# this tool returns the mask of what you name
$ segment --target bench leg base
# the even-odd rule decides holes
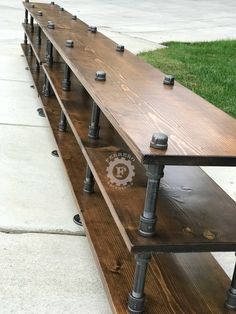
[[[63,111],[61,111],[59,126],[59,128],[58,128],[60,132],[66,132],[67,128],[67,120],[65,115]]]
[[[236,310],[236,290],[231,288],[230,288],[227,294],[227,298],[225,302],[225,307],[230,310]]]
[[[228,291],[227,293],[227,297],[225,303],[225,307],[230,310],[236,310],[236,264],[235,267],[234,272],[231,284],[231,286]]]
[[[128,302],[128,309],[131,314],[140,314],[144,313],[144,308],[145,299],[144,295],[143,297],[138,299],[132,296],[131,292],[129,295]]]
[[[93,193],[94,191],[94,183],[95,185],[94,177],[88,165],[86,171],[86,176],[84,182],[84,186],[83,188],[84,192],[89,193]]]

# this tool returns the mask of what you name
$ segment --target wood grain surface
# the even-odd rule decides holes
[[[236,165],[236,121],[232,118],[203,99],[176,82],[173,88],[162,85],[164,74],[138,58],[127,50],[123,53],[117,52],[115,43],[100,33],[93,34],[87,31],[87,25],[79,20],[73,21],[70,14],[65,11],[60,11],[58,6],[46,4],[35,3],[35,8],[31,8],[29,3],[24,3],[29,12],[34,16],[44,32],[67,63],[88,92],[101,108],[103,112],[125,141],[138,160],[148,164],[157,162],[174,165],[180,164],[197,165]],[[154,132],[162,132],[168,135],[169,139],[168,149],[163,151],[149,147],[151,137]],[[108,76],[106,82],[99,82],[94,79],[96,70],[104,70]],[[65,48],[65,43],[68,38],[74,41],[74,48]],[[47,24],[48,20],[52,20],[56,25],[54,30],[48,29]],[[37,16],[38,9],[44,13],[42,17]]]
[[[155,237],[148,239],[139,236],[138,232],[140,215],[143,211],[146,188],[145,168],[136,160],[133,164],[135,171],[132,184],[126,186],[122,189],[111,183],[107,171],[110,155],[124,152],[134,157],[127,146],[108,121],[105,116],[101,114],[100,131],[100,138],[96,140],[88,139],[88,129],[90,121],[92,100],[74,75],[71,79],[71,88],[70,92],[64,92],[60,86],[63,79],[63,66],[55,63],[51,68],[44,64],[43,68],[53,88],[55,94],[65,114],[78,143],[94,175],[105,200],[117,224],[129,250],[136,252],[148,251],[169,252],[218,251],[236,251],[236,233],[235,222],[233,218],[236,214],[236,204],[223,190],[198,167],[194,166],[166,166],[162,180],[157,208],[157,214],[158,220],[156,228],[157,232]]]
[[[134,261],[132,255],[128,251],[118,229],[102,196],[96,186],[95,193],[88,195],[82,191],[86,162],[74,136],[70,129],[65,133],[57,131],[60,112],[60,107],[55,96],[45,97],[41,95],[42,100],[56,140],[69,177],[71,181],[74,194],[79,204],[80,212],[91,247],[100,270],[113,312],[119,314],[127,314],[127,299],[128,293],[131,289],[134,270]],[[145,313],[150,314],[160,313],[167,314],[207,314],[234,313],[224,309],[223,305],[226,291],[230,284],[228,277],[209,253],[189,253],[187,254],[154,254],[149,267],[145,289],[146,299],[146,308]],[[39,73],[35,71],[35,57],[27,55],[29,47],[22,45],[24,51],[36,85],[40,94],[44,77],[43,70]]]

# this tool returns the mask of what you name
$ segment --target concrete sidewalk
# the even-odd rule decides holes
[[[154,0],[138,1],[134,0],[127,1],[123,0],[119,1],[113,1],[105,0],[101,1],[97,0],[90,1],[82,0],[77,4],[77,0],[70,0],[66,1],[58,1],[63,5],[68,8],[89,24],[96,24],[104,34],[118,42],[125,44],[128,48],[134,52],[153,49],[161,43],[168,41],[204,41],[231,38],[235,38],[236,22],[236,2],[233,0],[213,0],[200,0],[196,1],[192,0],[171,0],[167,1],[161,0],[158,1]]]
[[[1,174],[0,189],[0,274],[1,278],[0,291],[0,314],[18,313],[27,314],[53,314],[96,313],[107,314],[111,311],[83,230],[72,222],[73,217],[77,210],[61,160],[52,156],[51,151],[57,147],[47,120],[37,115],[36,109],[42,106],[35,89],[32,88],[33,82],[20,48],[20,44],[23,40],[23,30],[21,26],[24,16],[23,6],[19,0],[9,0],[4,4],[0,4],[0,63],[1,67],[0,78],[0,170]],[[99,30],[135,53],[144,50],[158,48],[163,41],[174,40],[209,40],[234,37],[236,33],[236,4],[233,0],[219,1],[204,0],[156,1],[124,1],[96,0],[88,1],[66,0],[56,2],[89,24],[97,25]],[[207,168],[205,169],[230,196],[236,200],[236,169],[226,168]],[[215,254],[229,276],[232,275],[235,257],[233,253],[220,253]]]

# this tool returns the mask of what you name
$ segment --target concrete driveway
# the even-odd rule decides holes
[[[142,50],[152,49],[159,46],[158,44],[168,41],[204,41],[231,38],[236,38],[236,2],[233,0],[173,0],[166,1],[162,0],[150,0],[142,1],[132,0],[126,1],[94,0],[90,1],[82,0],[78,2],[77,0],[67,0],[57,2],[67,8],[89,24],[96,24],[104,34],[118,42],[124,43],[128,48],[135,52]]]

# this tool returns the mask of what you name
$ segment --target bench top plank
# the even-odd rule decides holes
[[[55,47],[90,94],[139,160],[144,163],[154,163],[159,162],[167,164],[218,165],[236,165],[236,121],[232,118],[202,98],[176,82],[173,88],[162,85],[164,74],[143,61],[127,50],[122,54],[116,51],[116,44],[99,32],[95,34],[87,31],[87,25],[79,20],[73,21],[70,14],[65,11],[60,11],[58,6],[39,3],[35,3],[35,8],[31,8],[31,4],[25,3],[26,7],[35,18]],[[167,150],[163,151],[149,147],[151,138],[154,132],[161,132],[167,134],[169,138]],[[106,82],[99,82],[94,79],[96,70],[104,70],[108,76]],[[54,30],[47,29],[47,23],[49,19],[53,20],[56,26]],[[74,49],[65,47],[65,43],[68,38],[74,41]],[[43,17],[36,16],[39,10],[43,12]]]

